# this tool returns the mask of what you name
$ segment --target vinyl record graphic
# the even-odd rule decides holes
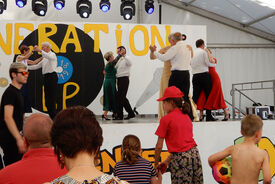
[[[81,30],[75,27],[78,39],[71,33],[69,37],[70,40],[79,40],[82,52],[76,52],[76,47],[74,43],[70,43],[66,45],[66,53],[62,52],[56,53],[58,62],[57,72],[58,76],[58,93],[57,108],[58,110],[65,109],[66,107],[78,105],[87,106],[92,103],[99,93],[103,83],[104,77],[103,73],[104,67],[104,59],[100,50],[98,54],[94,52],[94,40],[87,34],[86,34]],[[29,92],[32,107],[40,111],[46,111],[45,106],[44,95],[42,91],[43,82],[42,69],[30,70],[30,73],[28,81]],[[55,43],[60,50],[62,44],[68,28],[68,25],[62,24],[54,24],[57,28],[56,33],[48,37],[51,40]],[[38,37],[39,31],[35,30],[24,39],[21,44],[29,46],[38,45]],[[30,58],[30,60],[34,60],[42,56],[35,52]],[[46,28],[46,33],[52,31],[51,28]],[[16,56],[14,58],[15,61]]]

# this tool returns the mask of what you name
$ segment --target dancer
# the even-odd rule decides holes
[[[207,99],[210,93],[212,87],[212,83],[210,75],[208,71],[208,67],[211,66],[215,66],[216,64],[210,62],[208,58],[207,52],[204,49],[204,40],[200,39],[196,41],[196,47],[197,47],[194,52],[194,56],[191,62],[192,71],[193,75],[192,81],[193,85],[193,101],[197,104],[198,99],[200,95],[201,91],[204,91]],[[206,121],[214,121],[217,119],[214,119],[211,113],[211,109],[206,109]]]
[[[127,120],[135,117],[135,114],[126,96],[127,96],[127,93],[129,85],[129,81],[130,69],[132,65],[132,63],[130,59],[126,54],[126,50],[124,46],[121,46],[117,48],[117,54],[121,54],[121,57],[115,66],[115,67],[117,70],[117,75],[116,73],[117,81],[117,85],[118,91],[117,95],[118,107],[118,119],[122,120],[123,119]],[[128,113],[128,115],[125,119],[123,116],[123,107]]]
[[[191,107],[191,105],[190,101],[188,97],[190,86],[190,75],[189,73],[191,56],[191,52],[187,46],[183,43],[182,38],[182,34],[178,32],[177,32],[172,35],[171,40],[171,47],[167,52],[163,54],[156,52],[156,46],[150,46],[150,52],[151,50],[150,56],[155,57],[160,60],[166,62],[170,60],[172,66],[171,67],[171,77],[170,75],[168,86],[175,86],[179,88],[185,95],[184,98],[185,102],[187,102]],[[194,118],[192,114],[192,109],[191,109],[189,114],[188,114],[191,120],[195,119]]]
[[[184,94],[177,88],[174,85],[165,89],[164,94],[162,98],[158,99],[158,101],[163,101],[164,110],[168,114],[161,118],[160,123],[155,133],[158,137],[157,143],[155,149],[155,167],[157,168],[159,164],[161,151],[162,151],[164,139],[166,143],[169,153],[171,153],[169,167],[171,175],[172,184],[182,183],[203,184],[203,175],[201,162],[199,152],[196,146],[197,145],[193,138],[193,126],[192,122],[187,114],[189,112],[190,108],[189,104],[184,102],[182,98]]]
[[[120,53],[114,60],[113,52],[110,51],[104,54],[104,58],[106,59],[107,63],[104,69],[104,73],[105,77],[103,88],[103,106],[104,114],[102,115],[102,119],[109,120],[110,120],[107,116],[108,111],[112,111],[114,115],[115,119],[117,119],[118,114],[117,116],[118,110],[116,96],[117,91],[116,88],[116,70],[115,66],[117,62],[120,58],[121,57]]]
[[[270,169],[268,153],[264,150],[257,147],[262,135],[262,131],[263,123],[259,116],[252,114],[254,115],[248,115],[242,119],[241,124],[241,133],[244,137],[244,142],[240,144],[228,147],[222,151],[214,154],[209,157],[208,161],[211,168],[215,163],[217,161],[221,160],[230,155],[231,155],[232,159],[232,167],[231,174],[232,172],[231,184],[257,184],[261,168],[263,173],[263,184],[271,184],[271,173]]]
[[[164,95],[163,94],[164,91],[168,86],[169,79],[171,75],[171,64],[170,60],[165,62],[164,61],[164,65],[162,73],[160,87],[159,91],[159,95],[160,97]],[[196,107],[190,95],[188,95],[192,109],[192,113],[194,118],[194,121],[199,121],[199,119],[197,113]],[[161,101],[159,102],[158,111],[158,119],[160,120],[165,114],[164,110],[163,109],[163,102]],[[159,53],[164,54],[166,53],[171,46],[166,46],[158,51]],[[157,59],[153,52],[150,52],[150,59],[152,60]],[[173,33],[168,36],[168,40],[170,44],[172,44],[171,41],[173,40],[171,40],[174,33]],[[191,46],[190,45],[186,45],[189,49],[191,52],[191,57],[193,57],[193,50]],[[187,39],[186,35],[182,34],[182,39],[183,41]]]
[[[51,47],[50,43],[44,41],[41,45],[41,49],[37,46],[34,47],[34,51],[41,52],[43,58],[42,61],[35,65],[29,66],[29,70],[35,70],[41,68],[42,68],[43,80],[45,95],[45,104],[47,108],[49,115],[53,120],[56,114],[57,95],[58,85],[58,77],[56,72],[57,68],[57,58],[55,53],[51,51]]]
[[[206,102],[205,101],[205,93],[202,91],[199,98],[197,102],[197,109],[200,110],[200,121],[202,121],[204,117],[203,114],[203,110],[205,109],[209,109],[214,110],[223,109],[225,117],[224,118],[222,121],[227,121],[229,118],[229,114],[225,102],[222,90],[221,82],[219,76],[216,71],[215,68],[216,67],[209,67],[209,73],[211,77],[212,83],[212,88],[210,93]],[[210,49],[206,48],[205,50],[207,51],[209,59],[213,63],[217,64],[217,61],[214,57],[213,59],[212,53]]]
[[[163,71],[162,71],[160,87],[159,91],[159,95],[160,97],[164,95],[163,94],[164,91],[168,86],[169,79],[171,75],[171,64],[170,60],[165,62],[164,61]],[[158,119],[160,120],[165,114],[163,107],[163,102],[161,101],[159,102],[158,113]],[[162,54],[166,53],[167,51],[171,46],[172,45],[168,46],[167,46],[159,50],[158,52]],[[157,59],[153,52],[150,52],[150,59],[152,60]],[[171,34],[168,36],[168,40],[171,45],[171,41],[173,34]]]
[[[3,159],[5,166],[9,165],[21,159],[22,155],[26,150],[26,149],[22,135],[20,133],[23,127],[24,111],[24,105],[23,98],[20,92],[22,85],[26,83],[29,73],[25,64],[15,62],[10,65],[9,74],[12,82],[8,88],[4,92],[2,96],[0,108],[0,145],[3,151],[4,155]]]
[[[16,57],[16,62],[21,62],[27,66],[28,68],[28,65],[34,65],[40,62],[43,58],[44,57],[41,57],[33,61],[28,58],[33,54],[33,52],[32,50],[31,52],[29,47],[25,45],[21,45],[19,49],[21,54]]]
[[[27,70],[28,69],[28,65],[34,65],[38,63],[42,60],[42,57],[39,58],[33,61],[31,60],[29,60],[29,58],[33,53],[28,46],[24,45],[21,45],[19,49],[21,54],[16,57],[16,62],[21,62],[27,66]],[[28,88],[28,84],[26,83],[25,85],[24,83],[20,91],[24,99],[24,112],[27,113],[31,113],[32,111],[30,102],[29,97]]]
[[[161,184],[162,180],[162,176],[160,171],[157,172],[149,161],[141,157],[141,145],[140,141],[138,137],[134,135],[128,135],[124,137],[122,145],[122,161],[121,161],[117,163],[116,164],[114,168],[114,176],[116,176],[122,180],[124,180],[130,183],[134,183],[155,184]]]

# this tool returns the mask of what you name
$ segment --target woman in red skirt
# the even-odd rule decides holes
[[[197,109],[200,110],[200,121],[202,121],[204,117],[203,114],[203,110],[206,109],[214,110],[223,109],[224,111],[225,116],[223,120],[221,121],[227,121],[229,118],[229,114],[227,110],[227,106],[226,106],[222,90],[221,82],[219,76],[216,71],[215,68],[216,67],[209,67],[209,73],[211,77],[212,81],[212,89],[206,102],[205,99],[205,93],[202,91],[199,98],[197,102]],[[209,60],[214,62],[217,63],[217,61],[216,59],[212,57],[212,52],[208,49],[205,50],[207,51],[209,58]]]

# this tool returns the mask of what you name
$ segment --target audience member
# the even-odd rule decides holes
[[[0,110],[0,145],[3,151],[4,155],[3,159],[4,161],[4,165],[6,166],[15,162],[21,159],[22,155],[26,150],[22,136],[19,131],[22,131],[24,115],[24,103],[23,97],[20,92],[22,85],[26,83],[28,76],[29,72],[27,71],[27,67],[23,63],[19,63],[15,62],[10,65],[9,74],[12,82],[8,88],[4,92],[2,96]]]
[[[116,178],[110,175],[105,174],[99,171],[96,167],[96,162],[95,164],[96,157],[99,153],[103,140],[102,133],[102,129],[99,124],[93,112],[86,108],[81,106],[76,106],[60,111],[55,118],[53,126],[51,130],[51,136],[52,144],[54,147],[55,153],[60,164],[62,168],[64,166],[68,169],[68,173],[56,179],[51,182],[53,184],[77,184],[81,183],[90,184],[96,183],[101,184],[107,184],[113,182],[114,184],[119,183]]]
[[[248,115],[242,119],[241,124],[241,133],[244,137],[244,142],[240,144],[228,147],[222,151],[219,152],[212,155],[208,158],[209,165],[212,167],[215,163],[215,162],[223,159],[226,157],[231,155],[232,161],[232,167],[231,174],[232,172],[231,184],[257,184],[261,168],[263,173],[263,184],[271,184],[271,173],[270,169],[268,153],[264,150],[257,147],[257,145],[261,139],[262,133],[263,122],[262,122],[261,118],[256,115]]]
[[[122,161],[121,161],[117,163],[116,164],[114,168],[114,176],[118,176],[117,177],[130,183],[141,184],[161,184],[162,180],[162,177],[160,172],[157,174],[154,168],[150,162],[141,157],[141,145],[140,141],[138,137],[134,135],[128,135],[124,137],[122,145]]]
[[[39,113],[31,115],[24,124],[23,129],[24,137],[23,137],[25,145],[26,145],[27,151],[21,160],[8,166],[0,171],[0,184],[15,184],[19,183],[26,184],[30,183],[39,184],[49,181],[66,173],[68,171],[65,169],[60,169],[59,164],[54,153],[54,151],[51,145],[50,135],[50,131],[53,123],[51,119],[47,116]]]
[[[166,161],[166,163],[169,163],[169,167],[171,174],[171,178],[172,184],[180,184],[184,183],[201,184],[203,183],[203,175],[202,168],[199,151],[198,151],[196,142],[193,137],[193,125],[190,119],[187,114],[190,110],[189,104],[184,102],[182,98],[184,94],[180,90],[174,86],[167,87],[162,98],[158,99],[158,101],[163,101],[164,110],[168,114],[161,118],[159,125],[155,133],[158,137],[157,143],[155,149],[155,166],[157,169],[159,164],[160,158],[160,154],[162,150],[164,140],[165,140],[168,150],[171,154]]]

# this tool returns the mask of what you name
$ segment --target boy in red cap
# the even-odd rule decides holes
[[[183,102],[183,93],[179,89],[174,86],[172,86],[165,89],[164,94],[162,98],[158,99],[158,101],[163,101],[163,105],[164,111],[168,114],[161,118],[160,123],[155,133],[159,137],[155,149],[155,167],[157,168],[159,164],[161,149],[162,151],[163,146],[164,138],[170,155],[167,160],[164,161],[164,164],[169,164],[171,174],[171,178],[172,184],[179,183],[190,183],[203,184],[203,178],[202,167],[199,152],[196,147],[197,145],[193,138],[193,127],[192,122],[187,114],[190,110],[189,104]]]

